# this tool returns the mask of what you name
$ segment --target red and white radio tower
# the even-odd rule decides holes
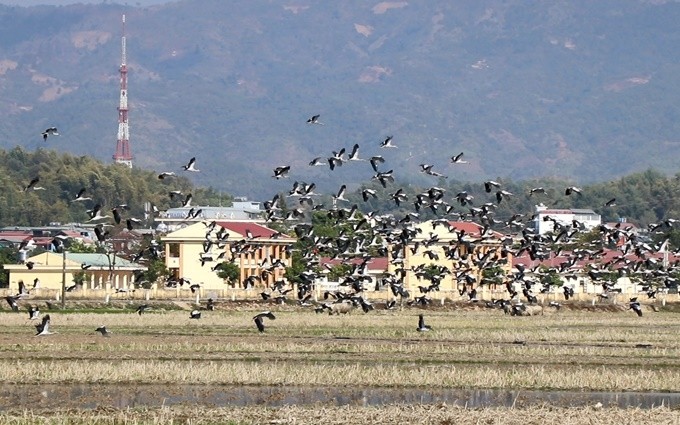
[[[123,33],[122,31],[122,62],[120,68],[120,101],[118,109],[118,132],[116,150],[113,156],[115,163],[123,164],[131,168],[132,166],[132,156],[130,151],[129,140],[128,112],[127,81],[126,50],[125,23],[125,16],[123,13],[122,18]]]

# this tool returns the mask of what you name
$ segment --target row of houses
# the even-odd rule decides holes
[[[296,239],[278,232],[261,222],[250,220],[215,220],[210,222],[202,220],[188,223],[161,237],[165,263],[172,281],[188,282],[207,291],[219,291],[232,286],[250,286],[268,288],[285,277],[285,268],[291,265],[291,249]],[[450,221],[446,227],[438,221],[427,221],[417,225],[418,233],[398,256],[373,258],[363,272],[374,285],[366,285],[367,289],[380,289],[386,277],[403,274],[404,286],[414,293],[423,285],[422,270],[426,267],[439,267],[452,270],[438,278],[438,289],[445,291],[459,291],[467,285],[470,289],[484,282],[481,259],[493,258],[501,276],[510,276],[518,265],[534,270],[538,265],[553,269],[569,257],[564,253],[536,260],[525,254],[516,257],[507,247],[507,236],[492,231],[482,236],[483,226],[467,221]],[[27,258],[15,265],[4,265],[10,273],[10,292],[18,291],[20,281],[29,288],[38,281],[42,288],[60,289],[63,281],[70,287],[77,283],[84,289],[104,289],[112,291],[127,291],[135,287],[138,273],[146,269],[145,265],[131,262],[120,256],[101,254],[78,254],[66,252],[62,254],[47,252]],[[564,275],[563,282],[578,291],[598,291],[597,285],[588,286],[589,279],[584,270],[588,260],[584,259],[571,265]],[[240,270],[238,282],[228,282],[218,276],[214,267],[224,261],[236,264]],[[332,286],[333,282],[328,281],[328,271],[340,261],[321,257],[319,260],[322,272],[317,280],[319,285]],[[63,229],[53,234],[32,237],[37,246],[57,235],[67,235]],[[69,234],[87,243],[87,230],[71,230]],[[207,232],[220,233],[220,243],[208,242]],[[22,229],[23,233],[10,242],[25,244],[27,235]],[[129,231],[128,240],[141,240],[142,234]],[[628,280],[626,292],[635,292],[638,288]],[[458,245],[457,258],[453,260],[450,250],[453,245]],[[461,244],[461,236],[475,244]],[[8,235],[4,238],[0,230],[0,240],[10,241]],[[469,257],[471,261],[461,262],[459,257]],[[615,257],[619,251],[612,250],[608,255]],[[415,246],[427,246],[419,249]]]

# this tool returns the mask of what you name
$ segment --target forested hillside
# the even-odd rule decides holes
[[[451,219],[459,218],[476,220],[474,210],[489,204],[494,211],[491,215],[498,223],[491,223],[493,228],[502,229],[507,221],[515,214],[524,214],[523,221],[530,220],[535,211],[535,206],[542,204],[549,208],[589,208],[602,215],[603,222],[627,221],[643,227],[668,219],[680,219],[680,174],[670,177],[653,169],[644,172],[632,174],[615,180],[576,187],[582,192],[565,195],[566,187],[575,187],[571,181],[555,179],[543,179],[520,181],[501,179],[494,180],[507,194],[499,202],[495,195],[499,188],[493,187],[491,192],[486,192],[484,182],[464,182],[439,179],[434,186],[394,185],[383,188],[377,182],[368,182],[347,196],[349,201],[358,205],[364,212],[373,211],[401,215],[416,211],[414,204],[418,196],[432,187],[445,189],[444,201],[455,207],[448,215]],[[436,214],[426,206],[418,210],[420,220],[442,216],[440,210]],[[454,199],[460,192],[467,192],[472,198],[470,203],[462,205]],[[360,193],[366,188],[376,190],[376,197],[370,197],[364,202]],[[398,206],[392,197],[399,188],[403,189],[404,200]],[[325,205],[332,204],[331,197],[326,197]],[[543,188],[532,195],[531,189]],[[297,206],[289,202],[288,207],[293,208]]]
[[[351,188],[365,179],[362,175],[341,169],[332,174],[306,164],[312,159],[360,143],[364,157],[386,153],[378,144],[390,134],[397,148],[384,156],[403,182],[425,184],[417,166],[423,161],[459,180],[557,178],[583,184],[613,179],[650,168],[666,173],[676,173],[680,144],[676,102],[680,95],[679,45],[680,2],[665,0],[588,0],[528,2],[522,0],[338,1],[301,0],[294,3],[244,0],[183,0],[150,7],[123,6],[110,3],[0,8],[0,146],[9,149],[17,144],[31,150],[40,146],[110,162],[116,145],[121,55],[121,14],[126,14],[130,141],[135,163],[143,168],[163,169],[200,156],[202,171],[193,182],[249,197],[270,197],[270,171],[278,165],[291,165],[298,178],[316,182],[318,188],[331,191],[340,179]],[[449,157],[463,151],[470,165],[458,174],[446,168]],[[43,142],[39,132],[56,125],[63,136]],[[309,126],[305,120],[318,113],[325,126]]]
[[[90,218],[85,211],[97,204],[102,205],[102,212],[126,203],[130,209],[125,215],[140,218],[144,218],[144,204],[148,202],[155,205],[161,210],[173,206],[179,206],[180,200],[170,201],[169,190],[180,190],[183,194],[193,193],[194,204],[230,204],[230,198],[211,189],[196,188],[185,175],[161,180],[156,172],[110,164],[105,164],[88,156],[74,156],[44,149],[29,152],[18,147],[8,151],[0,150],[0,226],[46,225],[52,222],[85,222]],[[73,201],[81,189],[85,189],[84,195],[92,200]],[[39,179],[30,189],[24,190],[35,177]]]

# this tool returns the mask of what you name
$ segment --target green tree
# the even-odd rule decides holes
[[[555,269],[544,266],[539,266],[540,277],[540,282],[544,285],[559,286],[563,286],[563,281],[560,275]]]
[[[218,277],[224,280],[233,287],[238,281],[240,277],[240,267],[233,263],[225,261],[219,264],[215,269]]]
[[[147,289],[153,284],[157,282],[159,279],[167,277],[169,273],[166,266],[164,261],[161,259],[153,259],[148,264],[147,269],[144,273],[143,278],[143,287]]]
[[[9,283],[9,271],[5,270],[3,266],[5,264],[16,264],[18,260],[18,250],[12,246],[0,248],[0,287],[8,287]]]
[[[68,252],[75,253],[95,253],[99,252],[97,247],[94,245],[86,245],[80,241],[71,239],[69,244],[67,248],[66,248]]]

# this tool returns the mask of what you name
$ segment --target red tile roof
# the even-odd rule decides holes
[[[217,221],[217,225],[239,234],[244,237],[246,237],[247,231],[250,231],[255,238],[270,238],[278,232],[274,230],[253,222],[227,221]],[[289,236],[283,235],[285,237]]]
[[[367,270],[375,270],[386,271],[388,268],[388,257],[376,257],[370,259],[367,264]],[[321,257],[319,260],[320,265],[328,265],[332,266],[342,264],[343,260],[337,259],[332,259],[329,257]],[[353,258],[344,260],[344,263],[355,264],[360,264],[363,260],[360,258]]]
[[[482,232],[484,228],[483,226],[474,222],[466,221],[449,221],[450,226],[458,231],[462,231],[471,237],[480,237]],[[492,234],[497,238],[503,237],[503,235],[496,231],[492,231]]]

